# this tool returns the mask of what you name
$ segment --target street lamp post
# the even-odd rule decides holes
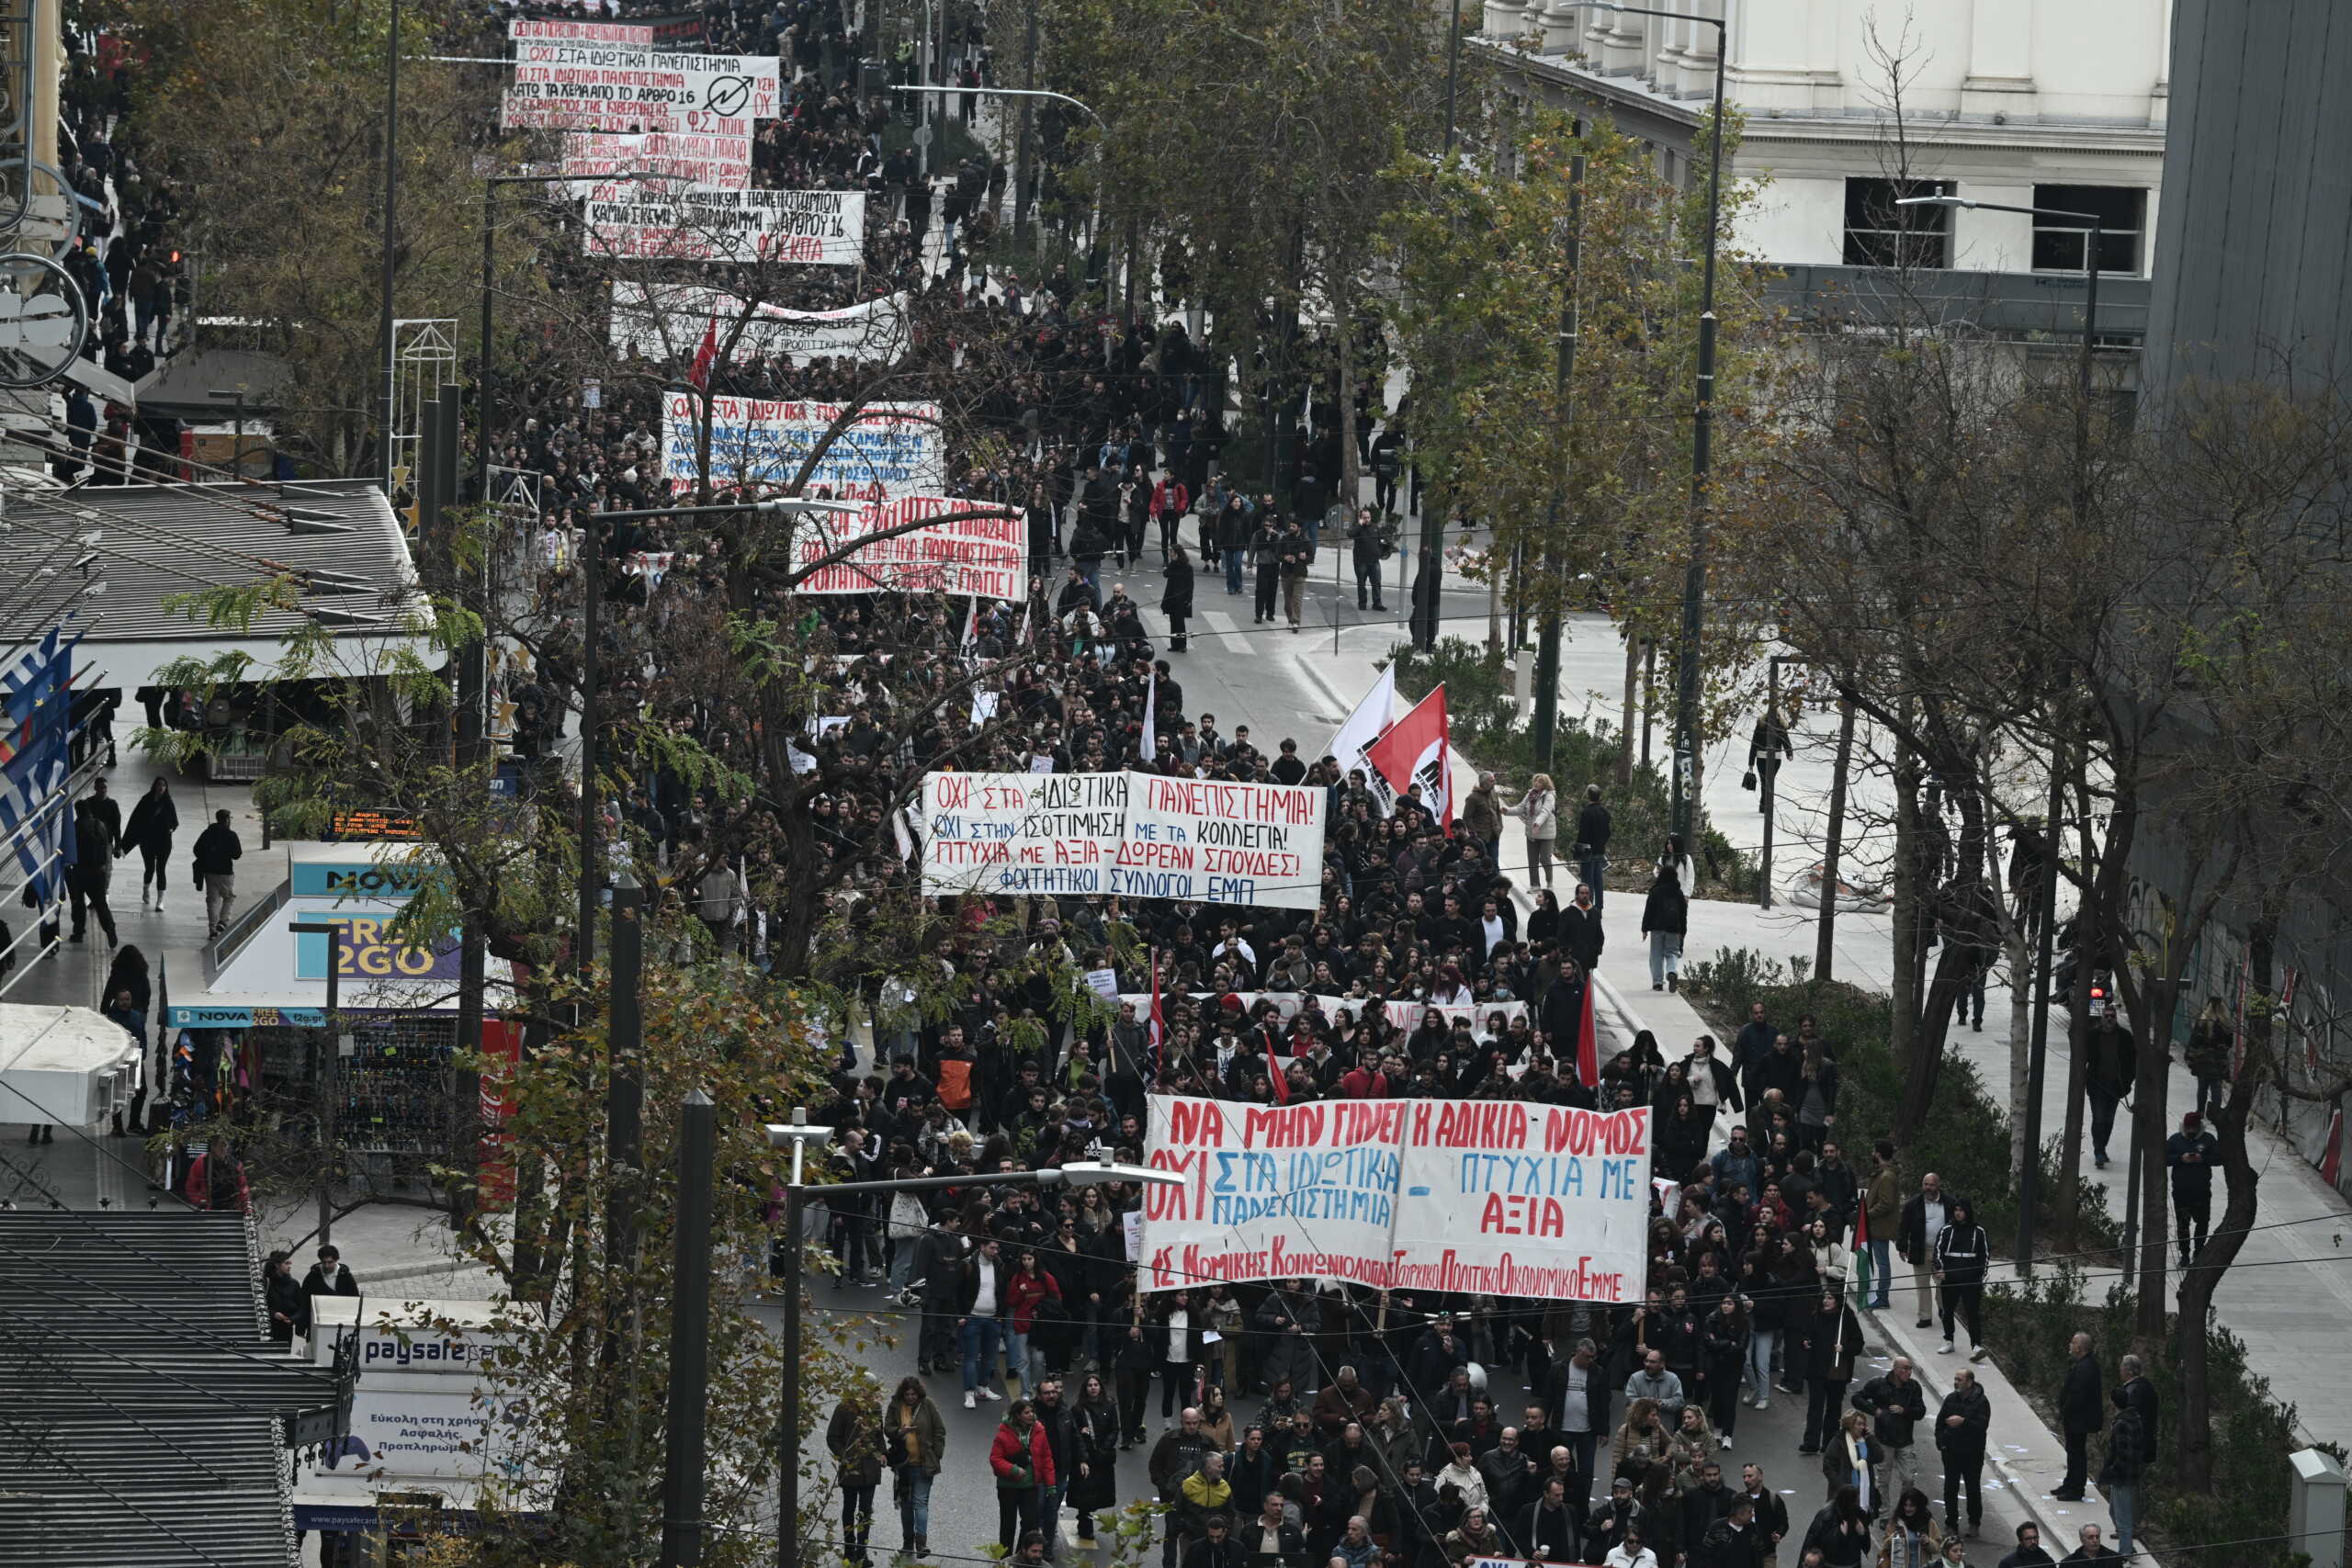
[[[2030,1045],[2018,1235],[2014,1254],[2023,1273],[2031,1273],[2039,1195],[2039,1152],[2054,956],[2054,935],[2061,817],[2065,803],[2063,742],[2053,738],[2039,901],[2038,974]],[[1992,210],[2070,220],[2087,224],[2084,265],[2086,288],[2080,332],[2075,427],[2075,471],[2072,504],[2077,526],[2086,525],[2089,512],[2091,406],[2094,394],[2096,327],[2103,227],[2098,215],[2065,209],[1988,202],[1946,195],[1898,198],[1894,206]],[[2136,1168],[2127,1190],[2135,1201],[2140,1192]]]
[[[781,1226],[786,1247],[783,1332],[786,1371],[780,1404],[777,1568],[795,1568],[799,1560],[797,1531],[799,1435],[800,1291],[803,1262],[802,1217],[807,1189],[803,1182],[805,1148],[830,1141],[833,1129],[807,1123],[805,1110],[796,1109],[791,1122],[768,1124],[766,1131],[771,1148],[792,1150],[792,1175],[784,1190]],[[1114,1183],[1180,1185],[1181,1177],[1144,1167],[1090,1162],[1074,1162],[1041,1170],[841,1183],[816,1189],[826,1195],[865,1196],[945,1189],[1034,1182],[1043,1185],[1097,1186]]]
[[[1699,720],[1699,645],[1706,570],[1706,494],[1711,479],[1716,319],[1713,307],[1720,216],[1721,144],[1724,126],[1727,25],[1724,17],[1611,4],[1595,4],[1592,9],[1710,25],[1718,32],[1713,75],[1707,223],[1703,247],[1702,296],[1693,413],[1690,499],[1690,553],[1684,583],[1677,681],[1674,770],[1670,783],[1672,827],[1685,854],[1691,853]]]
[[[316,1193],[319,1241],[322,1247],[332,1241],[332,1183],[335,1168],[334,1146],[337,1134],[335,1106],[338,1093],[341,1034],[339,1010],[339,976],[346,928],[337,921],[291,922],[287,929],[297,936],[316,935],[327,938],[329,952],[324,1008],[324,1036],[318,1083],[320,1146]]]

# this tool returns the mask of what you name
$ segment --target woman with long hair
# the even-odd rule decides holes
[[[1747,1353],[1749,1332],[1746,1310],[1737,1295],[1726,1293],[1702,1325],[1702,1383],[1710,1421],[1720,1435],[1722,1449],[1731,1449],[1740,1404],[1741,1372]]]
[[[1082,1545],[1094,1540],[1094,1513],[1111,1508],[1116,1503],[1116,1470],[1121,1437],[1119,1413],[1100,1373],[1086,1374],[1069,1416],[1074,1472],[1069,1483],[1068,1501],[1077,1513],[1077,1538]]]
[[[931,1490],[944,1461],[947,1438],[944,1419],[919,1376],[903,1377],[881,1416],[885,1455],[892,1468],[904,1551],[919,1557],[926,1552]]]
[[[1886,1526],[1876,1558],[1876,1568],[1931,1568],[1940,1555],[1942,1533],[1932,1517],[1928,1499],[1917,1487],[1905,1488],[1896,1501]]]
[[[1871,1516],[1861,1500],[1862,1493],[1856,1485],[1833,1480],[1828,1500],[1810,1524],[1803,1542],[1802,1551],[1821,1551],[1824,1568],[1858,1568],[1871,1547]]]

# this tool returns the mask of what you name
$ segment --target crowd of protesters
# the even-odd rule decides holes
[[[1870,1374],[1849,1280],[1867,1268],[1884,1306],[1893,1249],[1915,1265],[1920,1299],[1974,1338],[1985,1247],[1967,1205],[1927,1178],[1906,1203],[1887,1144],[1851,1157],[1838,1126],[1838,1056],[1810,1017],[1776,1024],[1759,1008],[1727,1046],[1703,1036],[1670,1054],[1646,1031],[1585,1051],[1587,976],[1604,949],[1611,822],[1597,793],[1564,802],[1548,778],[1515,805],[1484,779],[1457,809],[1187,703],[1182,677],[1198,560],[1266,624],[1299,624],[1296,584],[1321,547],[1334,421],[1317,408],[1283,497],[1229,489],[1214,468],[1223,390],[1181,323],[1119,323],[1070,276],[985,278],[978,252],[1001,194],[1001,171],[965,166],[948,179],[937,265],[924,250],[933,197],[855,107],[837,8],[812,0],[738,24],[803,72],[786,118],[762,133],[763,181],[873,191],[865,292],[910,288],[922,307],[910,364],[963,378],[992,440],[952,468],[951,491],[1023,511],[1031,577],[1024,600],[972,606],[888,592],[795,604],[828,727],[797,744],[833,790],[812,803],[817,853],[850,864],[849,890],[911,874],[891,814],[933,762],[1008,772],[1133,769],[1325,789],[1328,829],[1313,910],[1086,897],[1031,900],[1027,939],[1062,970],[1110,971],[1117,1002],[1074,1023],[1042,969],[1001,969],[987,943],[945,941],[935,954],[958,999],[919,1018],[881,987],[869,1059],[846,1055],[821,1122],[844,1179],[979,1175],[1141,1155],[1151,1092],[1273,1104],[1346,1097],[1500,1098],[1649,1113],[1656,1195],[1640,1299],[1615,1305],[1367,1290],[1308,1279],[1141,1290],[1127,1231],[1136,1191],[1011,1183],[816,1202],[808,1213],[835,1290],[905,1314],[913,1369],[881,1398],[844,1398],[829,1420],[845,1555],[865,1562],[886,1481],[904,1551],[930,1555],[933,1483],[950,1464],[988,1467],[1005,1553],[1033,1564],[1057,1552],[1066,1507],[1085,1547],[1116,1509],[1148,1503],[1169,1567],[1443,1568],[1488,1555],[1661,1568],[1956,1564],[1978,1525],[1991,1405],[1965,1369],[1932,1414],[1907,1360]],[[528,756],[559,736],[581,660],[594,657],[622,705],[730,759],[752,744],[747,715],[710,705],[664,666],[665,633],[695,601],[725,593],[712,542],[661,522],[591,527],[595,513],[656,504],[660,440],[650,403],[581,407],[552,364],[519,379],[526,407],[492,457],[528,485],[552,630],[514,688],[517,746]],[[720,951],[759,964],[792,886],[773,817],[718,799],[651,761],[607,818],[616,859],[694,860],[693,906]],[[1796,1508],[1735,1447],[1742,1411],[1798,1401],[1821,1487]],[[1635,915],[1659,989],[1676,984],[1691,862],[1675,841],[1634,848],[1648,892]],[[712,389],[761,397],[852,398],[870,367],[746,357],[710,367]],[[1350,539],[1360,598],[1378,599],[1398,488],[1385,477]],[[993,722],[974,742],[957,703],[916,724],[906,716],[1000,659]],[[569,611],[584,571],[603,573],[609,614],[598,649],[582,648]],[[962,1454],[943,1404],[1002,1411],[989,1441]],[[1507,818],[1525,830],[1534,897],[1523,913],[1502,852]],[[1930,1433],[1945,1483],[1939,1522],[1917,1453]],[[808,284],[809,305],[846,302],[839,274]]]

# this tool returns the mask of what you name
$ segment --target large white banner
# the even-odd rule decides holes
[[[1094,773],[934,773],[925,776],[923,888],[930,893],[1091,894],[1312,909],[1319,905],[1326,795],[1320,788],[1180,780],[1134,772]]]
[[[936,404],[875,404],[859,412],[826,448],[807,481],[847,500],[879,501],[945,491],[945,457]],[[842,415],[839,405],[796,400],[765,400],[720,396],[710,399],[712,482],[788,487],[796,482],[820,438]],[[676,489],[691,484],[695,477],[696,426],[703,399],[694,392],[666,394],[662,475]]]
[[[634,136],[577,131],[564,136],[560,171],[584,183],[575,194],[592,196],[604,185],[616,184],[616,175],[637,173],[663,175],[688,185],[740,190],[750,186],[752,140],[749,135],[720,135],[677,131],[655,131]]]
[[[768,261],[854,267],[862,260],[865,230],[865,194],[856,191],[739,189],[613,181],[588,187],[582,248],[589,256],[750,263]]]
[[[760,356],[804,365],[815,358],[843,358],[866,363],[893,363],[904,355],[910,342],[904,293],[831,311],[794,311],[765,303],[753,307],[728,291],[697,285],[656,286],[617,281],[612,285],[611,346],[616,351],[664,362],[694,355],[712,321],[718,322],[722,341],[735,321],[744,322],[730,356],[736,360]]]
[[[1024,596],[1026,563],[1025,518],[1019,513],[951,496],[910,496],[874,504],[856,514],[813,513],[797,520],[794,538],[797,564],[806,568],[824,559],[844,545],[926,517],[982,512],[870,541],[843,560],[819,568],[797,584],[797,593],[849,593],[891,590],[970,595],[1012,601]]]
[[[1145,1290],[1191,1289],[1216,1280],[1345,1279],[1383,1289],[1405,1289],[1615,1303],[1638,1300],[1643,1291],[1649,1202],[1649,1111],[1602,1112],[1510,1100],[1337,1100],[1280,1108],[1156,1095],[1150,1099],[1146,1163],[1182,1177],[1182,1184],[1145,1189]]]
[[[756,120],[777,117],[781,95],[779,62],[775,57],[669,52],[650,48],[562,39],[524,38],[514,40],[514,70],[506,98],[509,130],[537,122],[514,119],[515,113],[558,115],[569,112],[600,115],[636,113],[649,129],[716,130],[718,126],[695,123],[695,116]]]

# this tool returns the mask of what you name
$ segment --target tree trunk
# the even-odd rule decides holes
[[[2176,1482],[2185,1491],[2211,1494],[2212,1487],[2209,1323],[2213,1297],[2256,1217],[2259,1174],[2249,1158],[2246,1134],[2256,1094],[2273,1069],[2270,1007],[2266,1003],[2246,1008],[2245,1059],[2216,1120],[2216,1134],[2226,1193],[2224,1209],[2182,1278],[2178,1297],[2177,1362],[2181,1409],[2177,1424]],[[2249,942],[2249,995],[2267,998],[2271,995],[2272,922],[2257,920]]]
[[[1918,987],[1921,951],[1919,915],[1922,898],[1917,872],[1919,767],[1916,751],[1898,737],[1893,771],[1894,792],[1894,851],[1892,867],[1892,961],[1890,1055],[1896,1073],[1907,1079],[1910,1072],[1919,1000]]]
[[[2011,1153],[2009,1169],[2013,1187],[2021,1191],[2027,1161],[2030,1155],[2026,1145],[2028,1097],[2030,1091],[2031,989],[2040,977],[2032,974],[2033,950],[2027,942],[2025,923],[2012,919],[2005,934],[2005,949],[2009,974],[2010,1100]]]
[[[1826,983],[1833,977],[1836,908],[1843,829],[1856,719],[1853,704],[1841,695],[1839,732],[1834,761],[1821,879],[1815,973],[1815,980]]]
[[[1641,656],[1639,638],[1629,626],[1624,628],[1624,671],[1621,731],[1621,751],[1616,771],[1620,787],[1630,787],[1633,779]]]

